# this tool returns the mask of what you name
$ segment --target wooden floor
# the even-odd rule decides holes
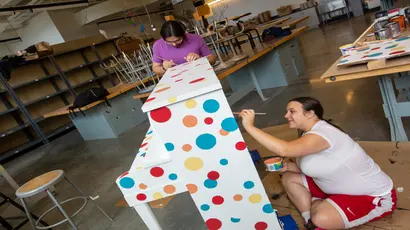
[[[359,230],[406,230],[410,229],[410,180],[407,179],[410,174],[410,142],[358,142],[364,149],[382,169],[385,172],[393,179],[395,187],[403,187],[404,191],[398,194],[398,207],[392,215],[377,221],[368,223],[362,226],[352,229]],[[274,193],[282,193],[279,199],[275,200],[271,199],[272,204],[280,216],[291,215],[298,225],[300,229],[304,229],[303,225],[304,220],[294,206],[287,197],[281,184],[279,173],[266,173],[261,175],[264,186],[269,197]],[[295,130],[289,129],[287,124],[286,125],[274,126],[263,129],[264,131],[284,140],[292,140],[297,138],[297,134]],[[257,149],[263,158],[273,154],[261,146],[251,137],[247,133],[243,133],[244,138],[250,150]]]

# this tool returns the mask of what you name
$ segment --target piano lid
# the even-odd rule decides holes
[[[167,71],[153,91],[142,107],[142,112],[147,112],[192,98],[204,94],[217,90],[222,88],[218,78],[206,57],[205,57],[192,62],[179,65],[167,70]]]

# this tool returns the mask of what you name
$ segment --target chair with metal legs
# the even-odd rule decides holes
[[[85,193],[69,180],[67,178],[63,170],[56,170],[44,174],[37,177],[31,180],[23,185],[16,191],[16,195],[21,201],[28,217],[31,225],[33,229],[45,229],[52,228],[67,222],[74,230],[78,229],[74,223],[72,219],[75,216],[84,209],[88,201],[90,201],[111,221],[113,221],[112,218],[97,205],[94,200],[90,199]],[[30,214],[29,208],[25,200],[26,199],[42,192],[46,192],[51,200],[55,205],[49,209],[43,214],[39,218],[35,223]],[[62,180],[65,180],[75,188],[82,196],[75,197],[59,202],[49,189],[55,185]],[[66,218],[58,222],[47,227],[39,226],[40,221],[50,212],[56,208],[58,208],[61,214]],[[83,204],[74,214],[70,215],[63,209],[62,204],[72,201],[73,200],[81,199],[85,202]]]

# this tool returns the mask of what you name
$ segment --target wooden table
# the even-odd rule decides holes
[[[141,100],[134,100],[133,95],[137,93],[137,86],[141,83],[129,83],[127,84],[120,84],[112,88],[107,89],[110,94],[106,97],[111,106],[107,105],[104,100],[97,101],[81,108],[81,109],[85,114],[85,116],[76,109],[74,114],[70,115],[70,118],[80,133],[84,140],[89,140],[113,138],[117,138],[122,133],[141,123],[147,119],[146,115],[141,110],[142,104]],[[44,115],[47,118],[57,116],[65,115],[69,114],[69,105]]]
[[[279,87],[288,85],[288,82],[292,81],[299,76],[303,74],[304,68],[303,59],[299,51],[299,47],[297,37],[309,27],[306,26],[292,30],[292,34],[286,37],[278,38],[268,42],[264,42],[261,48],[245,51],[248,56],[249,57],[238,62],[233,66],[227,69],[217,72],[217,75],[220,80],[227,78],[230,85],[234,93],[228,97],[228,101],[231,105],[235,103],[252,91],[256,89],[259,95],[262,100],[267,100],[262,91],[263,89]],[[296,68],[294,69],[285,67],[287,66]],[[298,64],[299,68],[294,67]]]
[[[383,107],[385,114],[389,121],[391,137],[391,141],[408,141],[408,138],[403,126],[401,118],[410,116],[410,103],[409,99],[410,85],[410,75],[408,74],[410,70],[410,56],[403,57],[387,60],[386,61],[385,65],[374,66],[370,69],[364,64],[347,67],[337,67],[337,65],[342,57],[341,57],[322,75],[321,79],[324,79],[327,83],[365,78],[374,77],[378,77],[378,82],[383,100]],[[396,93],[392,83],[395,83],[395,88],[399,90],[399,94],[396,98]],[[410,36],[409,28],[402,36]],[[397,98],[406,102],[398,102]]]

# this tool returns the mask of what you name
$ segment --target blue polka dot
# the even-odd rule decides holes
[[[216,185],[218,184],[216,180],[206,179],[204,182],[204,186],[209,189],[212,189],[218,186]]]
[[[391,49],[396,47],[400,44],[395,44],[390,46],[389,46],[384,49]]]
[[[339,61],[339,65],[340,64],[348,62],[348,59],[341,59],[343,60]]]
[[[152,134],[153,131],[152,130],[148,132],[147,135]]]
[[[210,208],[210,206],[206,204],[204,204],[200,206],[201,210],[204,211],[208,211]]]
[[[198,136],[196,140],[196,144],[200,149],[204,150],[208,150],[213,148],[216,144],[216,139],[213,135],[209,134],[203,134],[199,136]]]
[[[125,177],[121,179],[120,182],[121,187],[128,189],[132,188],[133,186],[134,188],[135,183],[133,179],[128,177]]]
[[[395,41],[401,41],[410,39],[410,37],[402,37],[404,38],[400,38]]]
[[[274,212],[274,210],[271,204],[267,204],[263,206],[263,212],[269,214]]]
[[[175,147],[174,146],[172,143],[166,143],[165,146],[168,152],[169,151],[173,151]]]
[[[222,121],[221,125],[223,130],[227,131],[228,132],[232,132],[238,129],[238,126],[235,119],[232,117],[228,118],[227,118]]]
[[[381,55],[384,53],[378,52],[380,53],[376,53],[368,55],[368,57],[376,57]]]
[[[224,166],[228,164],[228,160],[226,159],[221,159],[220,162],[220,164]]]
[[[174,173],[170,174],[169,175],[169,179],[171,180],[175,180],[179,177]]]
[[[231,217],[231,222],[235,223],[239,223],[241,219],[239,218],[237,218]]]
[[[254,182],[250,181],[246,181],[244,184],[244,187],[247,189],[252,189],[254,186]]]
[[[218,111],[220,106],[218,102],[219,101],[217,101],[213,99],[208,99],[210,100],[206,100],[203,105],[203,110],[204,108],[205,112],[210,113],[214,113]]]
[[[139,156],[144,157],[145,157],[146,153],[144,153]]]

